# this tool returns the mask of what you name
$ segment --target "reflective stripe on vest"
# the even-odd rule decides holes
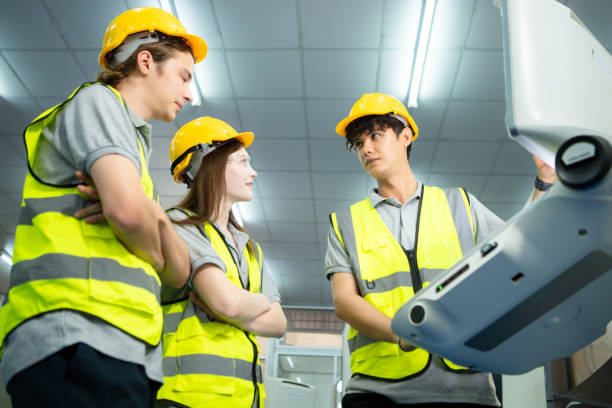
[[[404,250],[393,236],[369,200],[366,199],[351,206],[349,210],[334,214],[330,217],[332,225],[348,254],[352,264],[361,296],[388,317],[393,317],[398,308],[414,295],[410,263]],[[423,286],[461,259],[463,253],[474,247],[474,231],[466,193],[460,189],[443,190],[435,187],[423,187],[419,205],[416,244],[416,260]],[[420,349],[404,353],[396,344],[375,340],[364,335],[351,327],[348,336],[352,372],[388,380],[403,380],[420,374],[426,369],[432,359],[429,353]],[[452,371],[465,369],[445,359],[446,366]]]
[[[157,345],[161,338],[163,318],[160,303],[161,282],[153,267],[128,251],[116,237],[107,223],[91,224],[73,217],[74,212],[88,205],[89,201],[77,191],[76,185],[56,185],[43,181],[33,170],[39,143],[44,128],[53,122],[66,104],[82,89],[92,84],[87,82],[73,92],[65,102],[47,110],[26,127],[24,134],[28,159],[28,170],[24,184],[22,206],[16,231],[15,243],[7,301],[0,311],[0,342],[3,351],[6,336],[23,322],[40,314],[61,309],[70,309],[93,315],[151,345]],[[153,198],[154,186],[147,169],[147,163],[140,140],[135,136],[138,141],[142,173],[141,183],[149,198]],[[122,103],[121,96],[114,88],[108,87]]]
[[[238,406],[242,407],[263,406],[264,393],[261,367],[258,356],[259,352],[255,336],[232,325],[211,319],[188,299],[164,305],[163,364],[164,384],[160,389],[157,396],[158,400],[174,401],[187,406]],[[232,284],[242,287],[237,266],[220,232],[210,223],[205,223],[203,228],[199,227],[201,233],[209,240],[226,267],[226,275]],[[247,261],[249,278],[248,291],[255,293],[260,292],[262,259],[261,248],[257,243],[253,255],[246,247],[243,253]],[[260,397],[254,402],[255,395]]]

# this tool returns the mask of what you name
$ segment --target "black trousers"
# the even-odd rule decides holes
[[[477,404],[455,403],[436,403],[414,404],[398,404],[382,395],[373,393],[352,393],[345,395],[342,401],[342,408],[368,408],[372,407],[379,408],[485,408],[486,406]]]
[[[17,374],[8,383],[7,390],[11,397],[13,408],[60,408],[77,407],[150,408],[154,407],[157,391],[161,384],[148,379],[143,366],[118,360],[101,353],[82,342],[65,348]]]

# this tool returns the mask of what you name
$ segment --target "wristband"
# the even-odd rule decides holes
[[[541,191],[546,191],[552,187],[553,185],[553,183],[548,183],[541,180],[536,176],[536,178],[534,184],[535,189]]]

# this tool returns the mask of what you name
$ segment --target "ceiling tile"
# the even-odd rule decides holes
[[[30,95],[27,89],[23,85],[13,71],[13,69],[7,63],[0,52],[0,96],[5,98],[10,97],[29,97]]]
[[[316,224],[317,234],[317,238],[318,242],[323,243],[327,243],[328,233],[329,235],[330,226],[329,222],[325,223],[318,223]]]
[[[306,93],[309,98],[324,98],[339,99],[352,98],[356,99],[364,93],[375,91],[375,83],[378,55],[377,51],[342,51],[304,51],[304,74],[306,89]]]
[[[314,195],[316,199],[360,200],[366,192],[366,173],[313,173]]]
[[[442,188],[463,187],[470,193],[478,197],[484,186],[487,179],[486,175],[446,174],[434,173],[429,176],[428,184]]]
[[[505,102],[501,101],[490,101],[486,102],[476,101],[451,101],[448,107],[447,113],[440,137],[444,139],[467,140],[478,141],[482,140],[486,141],[503,140],[506,136],[506,127],[504,119],[505,111]]]
[[[381,35],[381,25],[383,0],[338,0],[331,2],[324,0],[299,0],[299,8],[301,19],[302,41],[304,48],[378,48]]]
[[[42,7],[41,2],[36,0],[23,0],[21,1],[13,1],[3,2],[2,7],[2,13],[0,13],[0,48],[4,48],[15,49],[19,48],[26,49],[54,49],[67,47],[59,34],[57,28],[46,11],[45,7]],[[19,36],[14,34],[19,32]],[[24,29],[25,26],[30,29]]]
[[[249,234],[255,241],[270,241],[271,239],[270,232],[269,234],[268,224],[264,222],[252,222],[246,223],[246,221],[244,227]]]
[[[494,3],[489,0],[477,0],[476,6],[476,10],[472,19],[472,23],[467,43],[468,48],[481,48],[502,49],[502,29],[500,9],[492,4]]]
[[[430,140],[438,138],[442,122],[447,106],[447,101],[423,100],[419,100],[419,104],[418,108],[413,108],[409,111],[418,127],[419,131],[419,135],[417,141]]]
[[[22,193],[23,185],[27,171],[26,166],[1,166],[3,177],[0,178],[0,192],[9,193]]]
[[[262,204],[260,199],[252,199],[251,201],[245,202],[241,202],[237,203],[240,214],[245,224],[260,223],[265,222],[265,217]]]
[[[465,0],[461,1],[451,0],[438,0],[436,6],[433,24],[432,26],[430,40],[430,48],[460,48],[464,46],[468,32],[474,5],[474,0]]]
[[[481,196],[482,201],[498,203],[526,203],[528,200],[533,190],[533,176],[501,176],[493,175],[489,177]]]
[[[106,0],[103,2],[96,2],[76,0],[44,0],[47,9],[59,24],[58,28],[70,48],[85,49],[101,49],[103,37],[108,24],[118,15],[126,10],[125,2],[121,0]]]
[[[254,142],[249,148],[253,162],[253,167],[258,170],[288,170],[303,171],[309,169],[306,145],[306,140],[300,140],[276,139],[275,140],[265,139]]]
[[[443,49],[439,50],[430,49],[424,68],[419,97],[419,105],[421,99],[446,99],[450,97],[452,89],[454,83],[461,54],[461,51],[452,49],[448,50]]]
[[[314,220],[313,200],[277,199],[262,199],[265,214],[268,221],[275,222],[313,222]]]
[[[228,98],[233,97],[233,89],[224,55],[224,51],[220,50],[210,50],[203,61],[195,65],[195,70],[198,84],[204,99],[213,98]]]
[[[307,242],[312,243],[316,242],[315,227],[313,223],[275,223],[269,222],[268,226],[271,238],[275,241],[284,242]]]
[[[309,140],[310,147],[311,167],[317,171],[353,171],[357,172],[363,170],[356,153],[347,151],[345,147],[344,139],[340,137],[329,140]]]
[[[242,98],[302,98],[301,66],[299,52],[294,50],[278,51],[259,50],[257,51],[233,51],[227,52],[227,56],[232,79],[237,97]]]
[[[413,63],[413,48],[400,50],[383,50],[381,54],[381,58],[378,76],[378,82],[377,91],[395,96],[397,99],[402,100],[406,99],[410,83],[412,63]]]
[[[86,80],[78,65],[71,54],[65,51],[4,51],[4,55],[12,67],[35,97],[66,97],[77,87]],[[40,71],[39,66],[41,61],[44,61],[45,69]]]
[[[0,215],[0,232],[6,234],[14,236],[18,221],[18,217],[17,217],[13,215]]]
[[[98,73],[101,71],[98,61],[99,50],[94,51],[74,51],[73,53],[79,66],[85,74],[86,81],[95,81]]]
[[[171,138],[158,138],[154,137],[152,140],[153,149],[149,165],[150,168],[161,169],[165,170],[169,176],[170,172],[170,168],[169,149]]]
[[[281,198],[308,199],[312,198],[312,192],[310,174],[306,172],[276,172],[260,171],[256,180],[258,184],[261,197],[266,198]]]
[[[0,153],[0,164],[5,165],[26,166],[26,158],[27,154],[23,137],[19,136],[15,137],[8,136],[4,137],[0,136],[0,143],[2,151]]]
[[[152,126],[152,136],[158,138],[165,139],[168,145],[164,149],[168,150],[170,142],[172,138],[178,130],[178,125],[174,122],[166,122],[154,120],[150,120],[149,122]]]
[[[219,30],[217,26],[215,15],[212,8],[209,0],[174,0],[174,4],[177,12],[177,16],[188,32],[199,36],[205,40],[209,49],[215,49],[222,48],[222,42]]]
[[[537,175],[537,170],[531,154],[525,150],[522,146],[514,142],[507,142],[504,145],[502,150],[495,163],[493,171],[496,174],[506,174],[511,175],[528,174]]]
[[[609,23],[612,15],[612,3],[608,0],[593,0],[587,1],[569,0],[568,5],[601,43],[608,49],[612,49],[612,25]]]
[[[172,177],[167,169],[151,169],[150,174],[154,181],[160,195],[173,196],[182,196],[186,193],[185,186],[174,182]]]
[[[504,78],[503,76],[502,51],[465,51],[461,61],[453,93],[453,99],[460,99],[499,100],[505,100]]]
[[[500,143],[476,142],[439,142],[431,171],[443,173],[487,173],[491,169],[494,160],[500,148]]]
[[[21,136],[25,127],[42,112],[42,111],[34,99],[30,98],[0,98],[0,122],[2,125],[0,132],[6,135],[13,136]]]
[[[266,263],[270,264],[271,269],[274,269],[275,274],[281,275],[285,278],[289,277],[296,282],[302,279],[307,280],[311,279],[313,277],[317,278],[321,277],[322,265],[322,260],[294,260],[296,261],[288,260],[270,260]]]
[[[409,161],[410,163],[411,169],[417,172],[424,172],[428,171],[431,167],[434,153],[436,146],[436,142],[421,141],[417,138],[412,148],[410,157]]]
[[[304,109],[304,102],[300,100],[239,100],[238,105],[240,113],[245,129],[255,133],[256,138],[306,138],[306,129]]]
[[[175,121],[176,124],[179,128],[190,121],[205,116],[209,116],[220,119],[231,125],[236,131],[241,131],[240,121],[238,117],[236,105],[232,99],[204,99],[201,106],[185,105],[178,115]]]
[[[20,207],[8,194],[4,193],[0,193],[0,215],[10,215],[14,216],[18,215],[20,211]]]
[[[422,4],[422,0],[386,0],[384,4],[384,17],[382,29],[383,33],[383,46],[386,48],[395,48],[414,49],[417,37]]]
[[[494,203],[490,203],[482,202],[486,207],[499,217],[505,221],[507,221],[523,209],[524,204],[514,204]]]
[[[320,260],[319,246],[316,244],[302,243],[267,242],[264,243],[260,242],[261,245],[264,252],[264,256],[266,260]]]
[[[327,223],[329,226],[329,214],[333,212],[340,211],[350,207],[354,202],[350,200],[324,200],[320,199],[315,201],[315,211],[316,219],[317,223]]]
[[[215,10],[223,37],[224,44],[227,49],[238,48],[296,48],[298,45],[297,18],[295,1],[277,0],[262,0],[255,2],[246,2],[239,0],[214,1]]]
[[[66,100],[66,97],[40,97],[35,99],[37,103],[41,106],[41,111],[39,112],[42,112],[63,102]]]
[[[339,135],[335,131],[336,126],[343,118],[347,116],[355,100],[330,101],[320,100],[307,100],[308,121],[310,137],[315,138],[339,138],[344,139]]]

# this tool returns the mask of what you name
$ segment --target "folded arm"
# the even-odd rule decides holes
[[[219,317],[223,320],[233,324],[238,324],[249,321],[270,310],[271,305],[267,298],[261,293],[252,293],[244,289],[233,284],[227,277],[224,271],[217,266],[212,264],[205,264],[197,270],[192,282],[195,290],[199,298],[209,307],[213,314]]]

